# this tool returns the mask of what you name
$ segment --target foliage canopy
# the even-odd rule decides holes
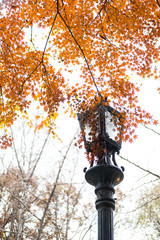
[[[20,113],[26,115],[33,100],[38,102],[39,106],[43,108],[45,112],[44,116],[41,120],[39,127],[47,126],[54,133],[55,121],[59,107],[63,102],[67,101],[72,112],[83,111],[95,103],[94,97],[98,94],[98,99],[109,97],[115,108],[123,113],[125,112],[126,119],[125,123],[124,140],[132,141],[135,137],[134,130],[140,122],[145,124],[153,122],[157,124],[157,121],[153,121],[152,116],[141,108],[138,103],[137,92],[140,90],[137,84],[129,79],[128,72],[133,71],[138,75],[142,77],[150,77],[159,78],[159,72],[157,65],[160,58],[159,44],[160,30],[160,4],[158,0],[88,0],[80,1],[82,0],[22,0],[6,0],[0,7],[0,95],[0,127],[4,129],[4,134],[1,139],[2,147],[5,147],[12,140],[7,137],[7,130],[17,118]],[[63,63],[64,68],[67,72],[76,65],[80,65],[81,77],[73,83],[68,82],[65,77],[64,71],[53,66],[52,61],[54,58]],[[36,28],[45,30],[46,34],[41,44],[41,39],[34,39],[34,32]],[[29,40],[26,40],[26,32],[30,31]],[[44,42],[44,46],[39,48]]]

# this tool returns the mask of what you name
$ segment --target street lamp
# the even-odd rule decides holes
[[[86,150],[90,154],[92,158],[91,162],[90,167],[85,173],[85,178],[88,183],[95,187],[95,191],[97,198],[95,204],[98,211],[98,240],[114,240],[113,225],[113,211],[115,208],[115,201],[113,197],[115,192],[114,187],[120,183],[123,179],[124,175],[123,173],[124,169],[123,167],[119,168],[116,162],[115,157],[115,153],[119,153],[121,148],[123,127],[124,118],[122,117],[121,113],[116,110],[105,102],[101,102],[95,106],[91,109],[83,113],[78,113],[78,118]]]

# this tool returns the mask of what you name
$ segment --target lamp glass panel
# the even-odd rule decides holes
[[[86,141],[92,141],[92,137],[90,133],[91,133],[91,128],[90,124],[86,121],[85,122],[85,128],[84,132],[85,132]]]
[[[99,112],[97,111],[93,111],[95,112],[90,112],[86,117],[84,121],[84,131],[86,139],[86,141],[92,142],[97,140],[97,138],[99,135]]]
[[[105,126],[106,132],[113,141],[119,142],[120,140],[120,121],[118,117],[111,112],[107,111],[105,111]]]

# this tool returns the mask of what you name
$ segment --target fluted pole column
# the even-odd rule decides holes
[[[110,165],[96,165],[98,166],[91,167],[85,174],[85,178],[88,183],[95,187],[95,194],[97,195],[97,199],[95,203],[97,211],[98,211],[98,240],[114,240],[113,218],[113,212],[115,208],[115,202],[113,196],[115,192],[114,187],[120,183],[123,179],[123,173],[120,168]]]

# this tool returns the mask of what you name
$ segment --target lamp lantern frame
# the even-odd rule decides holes
[[[77,114],[85,146],[87,152],[91,152],[98,158],[97,163],[99,164],[103,163],[111,165],[112,164],[116,166],[117,166],[117,164],[115,158],[115,153],[119,154],[122,145],[123,131],[123,125],[124,119],[119,111],[116,110],[112,107],[107,104],[99,103],[91,109],[87,111],[84,113],[79,113]]]

